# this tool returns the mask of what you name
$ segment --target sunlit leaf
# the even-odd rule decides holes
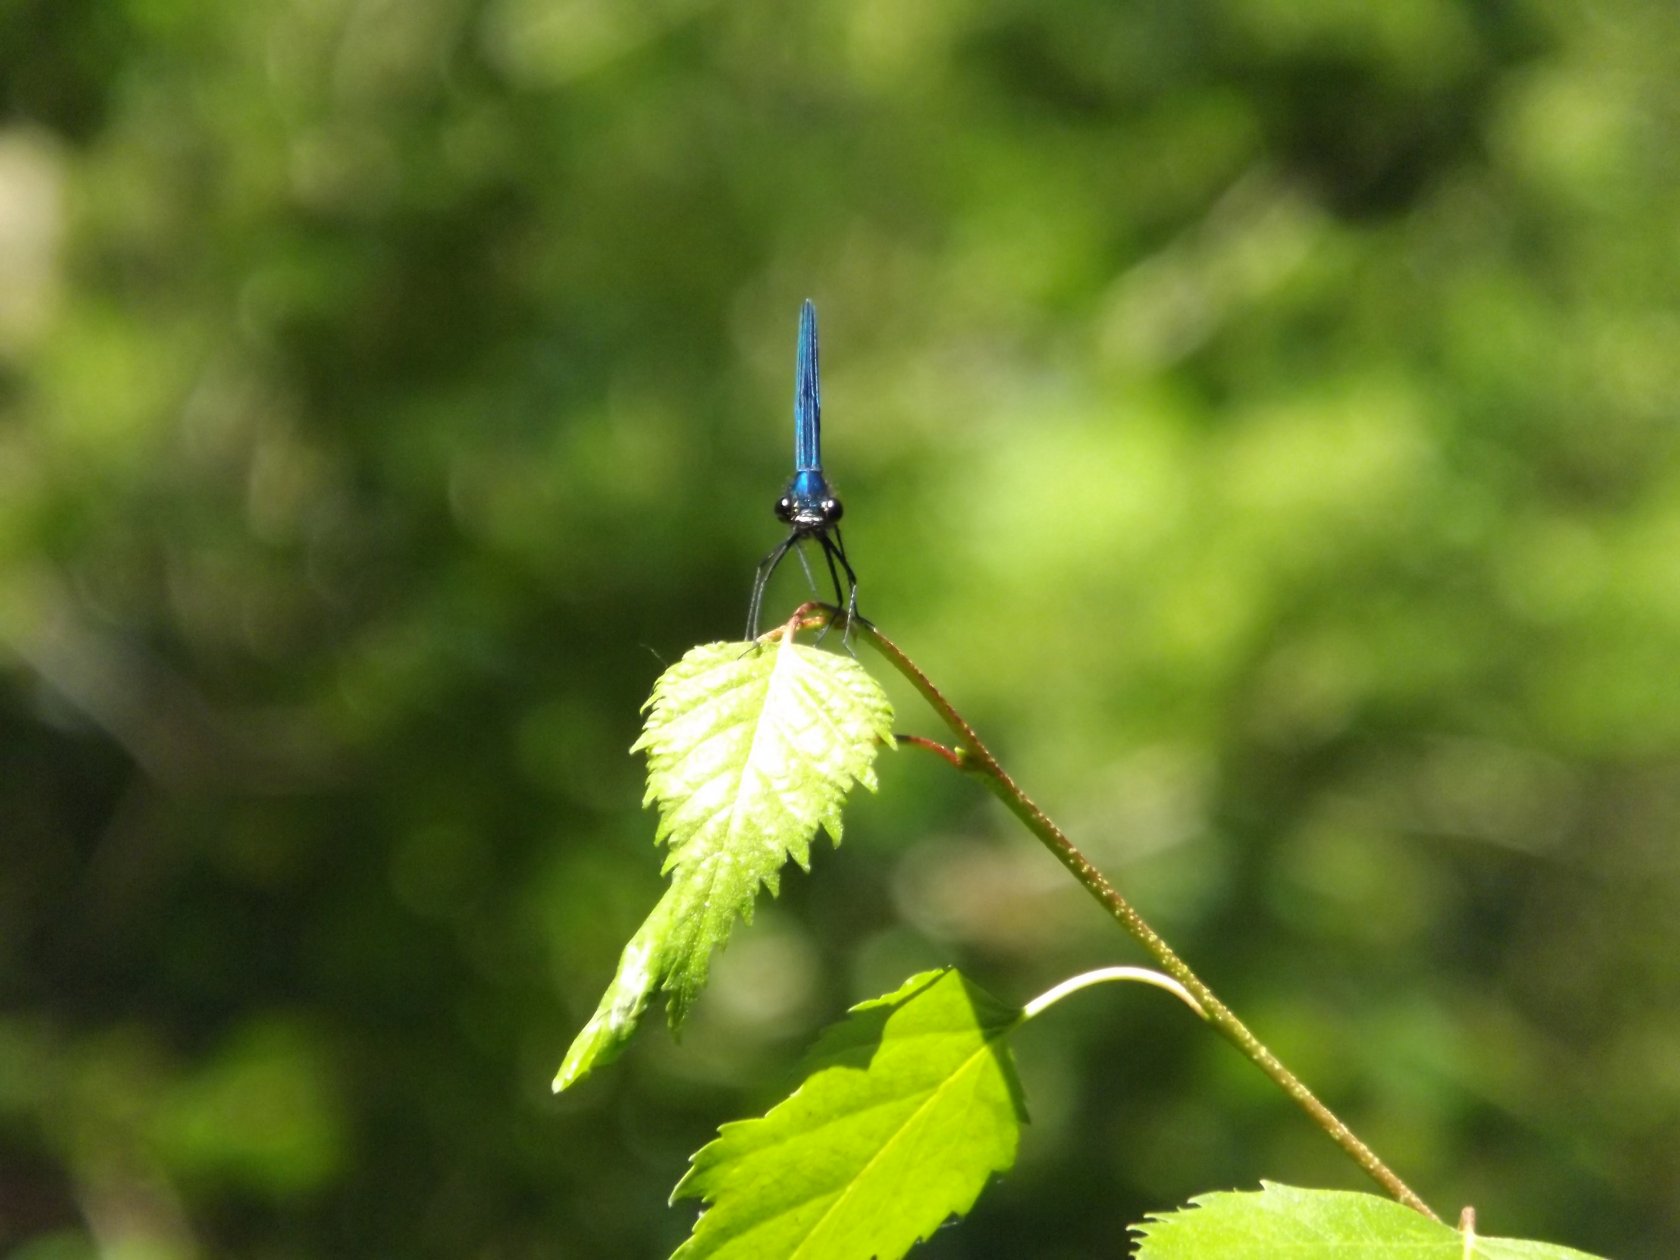
[[[672,1026],[678,1026],[705,983],[711,952],[725,943],[737,917],[749,919],[760,886],[777,892],[780,867],[790,858],[808,869],[810,844],[820,826],[838,843],[842,832],[840,809],[853,784],[876,788],[873,761],[878,746],[892,743],[890,706],[875,680],[853,659],[784,640],[772,646],[749,647],[733,642],[697,646],[661,676],[647,705],[650,717],[633,749],[648,756],[647,803],[657,803],[661,817],[655,839],[669,846],[664,869],[672,885],[623,951],[619,967],[595,1014],[570,1047],[554,1083],[561,1090],[623,1046],[656,990],[666,991]]]
[[[917,975],[892,994],[861,1004],[822,1036],[806,1062],[803,1084],[761,1118],[724,1125],[719,1137],[699,1152],[672,1198],[698,1197],[710,1204],[677,1256],[689,1260],[705,1257],[896,1257],[952,1216],[966,1214],[989,1177],[1012,1166],[1025,1115],[1010,1054],[999,1042],[1019,1021],[1019,1012],[1002,1005],[951,969]]]
[[[1303,1260],[1596,1260],[1586,1253],[1549,1243],[1477,1236],[1470,1240],[1457,1230],[1389,1199],[1366,1193],[1301,1189],[1265,1182],[1259,1192],[1218,1192],[1196,1197],[1189,1208],[1154,1216],[1134,1229],[1144,1238],[1136,1252],[1138,1260]]]

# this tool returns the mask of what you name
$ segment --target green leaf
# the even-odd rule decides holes
[[[999,1040],[1020,1022],[1019,1012],[1003,1005],[950,969],[917,975],[892,994],[863,1003],[821,1037],[806,1061],[803,1084],[761,1118],[725,1125],[718,1138],[698,1152],[672,1198],[699,1197],[709,1203],[677,1259],[795,1256],[808,1259],[899,1256],[950,1217],[967,1213],[990,1175],[1012,1166],[1025,1113],[1011,1057]]]
[[[840,807],[854,783],[875,790],[873,762],[878,746],[892,743],[892,709],[875,680],[853,659],[781,639],[776,645],[710,644],[694,648],[660,677],[647,704],[648,721],[633,749],[648,756],[647,803],[657,803],[661,814],[655,841],[667,843],[671,887],[625,948],[615,975],[592,1018],[570,1046],[553,1085],[558,1092],[610,1058],[627,1042],[656,988],[666,991],[671,1025],[678,1028],[705,983],[711,952],[725,943],[737,917],[749,919],[760,885],[776,894],[780,867],[790,858],[808,870],[810,844],[820,826],[838,843],[842,833]]]
[[[1192,1199],[1192,1208],[1155,1216],[1133,1228],[1144,1237],[1136,1252],[1137,1260],[1263,1260],[1267,1257],[1286,1257],[1290,1260],[1570,1260],[1597,1260],[1583,1252],[1544,1242],[1466,1236],[1458,1230],[1384,1197],[1356,1192],[1301,1189],[1265,1182],[1260,1192],[1215,1192]]]

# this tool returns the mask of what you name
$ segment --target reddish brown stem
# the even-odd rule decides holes
[[[1208,1021],[1283,1090],[1314,1122],[1393,1198],[1433,1219],[1439,1219],[1429,1206],[1288,1069],[1183,961],[1059,828],[1015,783],[978,735],[904,652],[874,625],[859,618],[853,627],[917,690],[957,737],[956,749],[919,737],[899,736],[901,740],[932,751],[957,768],[977,775],[1099,902],[1109,914],[1139,942],[1163,970],[1179,982],[1200,1002]],[[824,605],[806,604],[789,621],[787,629],[845,619],[843,611]]]
[[[907,734],[897,733],[894,737],[897,743],[921,748],[932,753],[956,769],[961,770],[966,768],[963,757],[960,752],[928,738]]]

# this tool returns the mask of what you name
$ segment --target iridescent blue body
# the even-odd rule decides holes
[[[837,605],[844,599],[849,621],[857,616],[857,579],[846,557],[838,525],[844,510],[823,476],[820,453],[820,391],[816,318],[813,304],[807,299],[802,306],[797,347],[794,411],[795,425],[795,473],[775,507],[776,516],[790,526],[790,534],[759,564],[749,607],[747,639],[755,639],[765,587],[781,560],[807,538],[820,544],[834,585]],[[847,580],[844,590],[840,579],[842,570]]]
[[[795,422],[795,473],[815,472],[821,482],[820,435],[820,381],[817,331],[814,304],[808,299],[802,304],[796,355]]]

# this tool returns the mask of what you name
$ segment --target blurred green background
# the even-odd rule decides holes
[[[881,795],[852,805],[845,840],[737,935],[680,1046],[653,1025],[617,1065],[556,1101],[548,1079],[661,886],[631,740],[660,662],[740,630],[754,564],[781,534],[769,508],[788,471],[795,318],[806,295],[822,314],[827,451],[867,612],[924,664],[1031,790],[1232,1004],[1444,1215],[1474,1202],[1485,1232],[1544,1236],[1615,1256],[1680,1255],[1680,8],[1635,0],[1214,0],[735,3],[647,0],[9,0],[0,23],[0,1244],[13,1257],[661,1256],[692,1218],[663,1199],[716,1124],[767,1106],[814,1029],[918,967],[954,960],[1007,1000],[1138,952],[986,796],[913,749],[884,756]],[[1361,1175],[1248,1065],[1158,993],[1107,988],[1070,1000],[1018,1039],[1033,1121],[1018,1166],[928,1257],[1118,1256],[1126,1223],[1202,1191],[1272,1180],[1363,1189]],[[772,618],[804,595],[792,565],[771,594]],[[902,728],[937,731],[900,690]]]

